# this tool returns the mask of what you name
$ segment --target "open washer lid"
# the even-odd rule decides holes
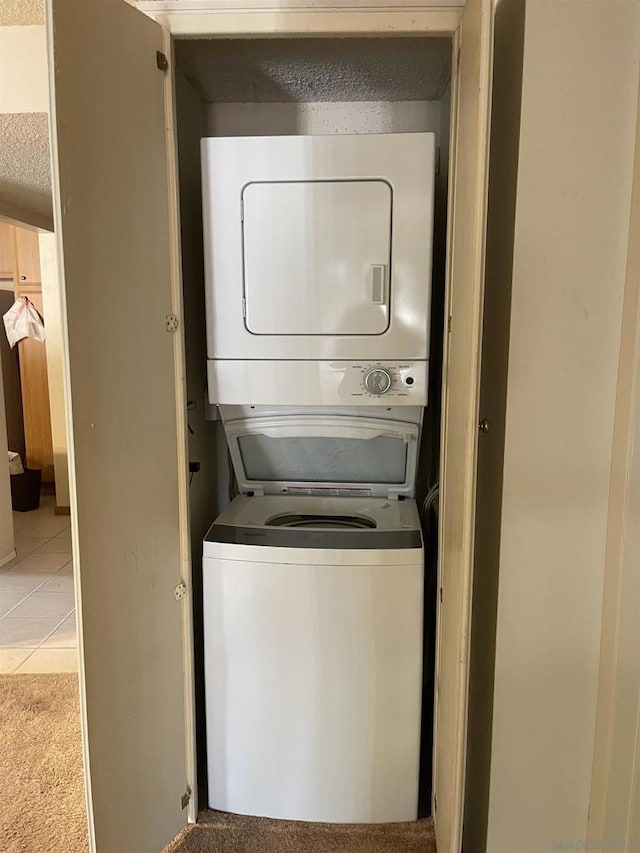
[[[390,497],[413,497],[419,444],[420,423],[392,419],[341,414],[322,414],[314,413],[255,416],[224,421],[226,436],[240,491],[245,494],[268,495],[283,494]]]

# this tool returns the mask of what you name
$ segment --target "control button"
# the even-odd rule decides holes
[[[405,380],[405,384],[409,386],[413,385],[414,383],[414,378],[411,376],[407,376]]]
[[[384,368],[377,367],[369,370],[364,377],[364,385],[367,391],[375,395],[383,395],[391,388],[392,380],[389,371]]]

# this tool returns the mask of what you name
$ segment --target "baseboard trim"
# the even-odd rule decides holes
[[[16,550],[14,549],[11,553],[5,556],[4,558],[0,559],[0,568],[12,561],[12,560],[16,558],[17,554]]]
[[[62,506],[56,505],[53,513],[57,516],[66,516],[70,515],[70,506]]]

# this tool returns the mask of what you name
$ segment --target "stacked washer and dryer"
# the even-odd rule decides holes
[[[423,414],[427,401],[435,147],[433,133],[277,137],[205,138],[202,144],[209,398],[219,406],[239,493],[211,526],[203,545],[203,594],[207,753],[210,807],[224,811],[280,818],[334,822],[387,822],[417,818],[422,680],[424,555],[420,522],[414,495]]]

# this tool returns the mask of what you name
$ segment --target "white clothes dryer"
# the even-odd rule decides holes
[[[434,133],[390,133],[382,134],[206,138],[201,141],[208,358],[214,371],[224,370],[226,361],[329,360],[427,360],[429,343],[435,159]]]

